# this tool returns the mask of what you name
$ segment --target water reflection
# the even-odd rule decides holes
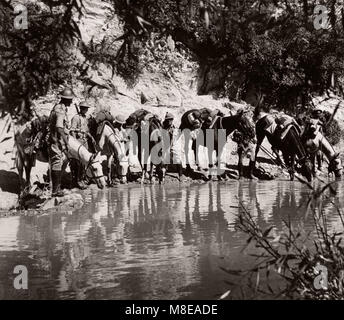
[[[284,228],[283,221],[290,219],[293,224],[302,224],[303,228],[312,229],[312,217],[305,215],[305,208],[310,192],[299,183],[282,181],[256,182],[234,182],[225,184],[211,183],[180,188],[175,186],[123,186],[107,190],[90,189],[84,192],[85,206],[73,212],[60,213],[52,212],[39,216],[20,216],[0,219],[0,297],[6,299],[12,298],[35,299],[45,298],[56,299],[66,298],[73,299],[174,299],[182,298],[205,299],[216,298],[227,289],[224,281],[226,275],[220,270],[219,266],[244,267],[250,262],[240,251],[247,237],[235,231],[239,210],[249,210],[263,228],[274,225],[277,233]],[[16,264],[25,264],[29,270],[29,290],[24,293],[12,289],[13,269]],[[336,226],[340,218],[330,211],[332,207],[329,200],[324,199],[324,207],[328,211],[330,224]],[[343,188],[338,186],[337,204],[341,205]]]

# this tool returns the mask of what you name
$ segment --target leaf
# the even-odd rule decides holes
[[[224,294],[223,293],[219,299],[220,300],[222,300],[226,298],[227,296],[228,298],[228,296],[231,292],[231,290],[226,291]]]
[[[4,138],[0,141],[0,143],[2,143],[12,138],[9,136],[8,136]]]
[[[273,228],[273,226],[264,231],[263,236],[264,238],[267,237],[267,236]]]
[[[204,18],[206,27],[208,30],[210,22],[208,10],[206,8],[204,12]]]

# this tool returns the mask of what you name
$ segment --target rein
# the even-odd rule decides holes
[[[100,161],[92,161],[94,160],[94,156],[93,154],[90,158],[90,159],[85,167],[85,171],[86,175],[88,178],[99,179],[105,176],[104,175],[104,174],[99,176],[95,176],[95,173],[94,175],[93,170],[91,170],[92,174],[92,177],[91,177],[87,174],[89,167],[98,162]],[[81,162],[80,150],[83,146],[84,147],[81,143],[77,150],[78,158],[80,159],[77,159]]]
[[[114,137],[117,142],[122,153],[122,154],[126,154],[125,153],[123,150],[123,148],[121,144],[121,141],[115,133],[113,129],[111,129],[112,133],[107,137],[108,141],[110,137],[113,136],[114,136]],[[105,126],[104,127],[105,129]],[[103,131],[104,133],[104,130]]]

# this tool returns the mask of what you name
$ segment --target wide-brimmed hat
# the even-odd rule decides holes
[[[172,114],[168,112],[167,112],[165,116],[165,120],[174,120],[174,118],[173,114]]]
[[[123,125],[124,124],[126,123],[126,119],[125,116],[121,115],[117,115],[114,120],[116,122]]]
[[[71,89],[70,88],[66,88],[60,93],[60,97],[64,99],[72,100],[74,97],[74,95]]]
[[[82,101],[81,103],[80,101],[79,107],[82,108],[90,108],[90,106],[86,101]]]

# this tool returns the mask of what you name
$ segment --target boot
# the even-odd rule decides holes
[[[250,161],[249,165],[249,169],[248,178],[252,180],[258,180],[258,178],[254,176],[255,163],[254,161]]]
[[[184,174],[183,173],[183,169],[182,164],[178,164],[178,178],[180,182],[185,182],[186,180],[186,178]]]
[[[52,197],[61,197],[65,195],[61,189],[61,178],[62,172],[59,170],[53,170],[51,171],[52,185]]]

